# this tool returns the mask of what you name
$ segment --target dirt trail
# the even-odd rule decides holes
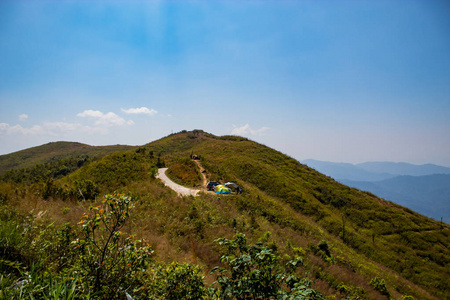
[[[207,179],[205,174],[206,172],[204,168],[202,166],[199,160],[194,160],[197,165],[198,165],[200,173],[203,179],[202,183],[202,187],[205,188],[206,188],[207,183]]]
[[[156,177],[160,179],[164,184],[172,189],[176,192],[179,194],[177,195],[185,196],[189,195],[196,196],[200,190],[184,187],[180,185],[179,185],[168,178],[166,174],[165,174],[168,168],[160,168]]]
[[[180,195],[183,196],[187,195],[191,195],[195,196],[201,191],[209,193],[210,191],[207,191],[206,187],[207,183],[207,179],[205,174],[206,172],[204,168],[202,166],[199,160],[194,160],[197,165],[199,168],[200,173],[202,177],[202,185],[201,189],[197,189],[189,188],[182,186],[176,183],[169,179],[165,173],[166,172],[168,168],[162,168],[158,169],[158,172],[156,176],[158,178],[167,186],[169,187]]]

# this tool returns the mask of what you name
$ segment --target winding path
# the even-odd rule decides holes
[[[205,174],[205,170],[202,166],[199,160],[194,160],[195,164],[196,163],[199,168],[199,170],[203,180],[202,182],[202,186],[205,190],[206,189],[207,183],[207,179]]]
[[[200,190],[184,187],[174,182],[168,178],[166,174],[165,174],[168,168],[162,168],[158,169],[158,174],[155,176],[158,178],[167,186],[169,187],[180,195],[182,196],[186,196],[190,195],[195,196],[200,192]]]

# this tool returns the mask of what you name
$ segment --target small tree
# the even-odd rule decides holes
[[[94,199],[99,194],[99,190],[95,183],[90,180],[81,180],[79,181],[75,181],[76,189],[77,189],[76,193],[78,194],[78,198],[83,200]]]
[[[215,267],[211,272],[219,272],[216,283],[220,287],[215,293],[222,299],[323,299],[320,293],[310,288],[310,283],[308,279],[300,279],[294,273],[298,266],[302,264],[302,259],[299,257],[288,262],[284,267],[280,265],[278,256],[270,249],[264,246],[248,246],[244,234],[236,234],[234,241],[222,238],[215,241],[220,245],[225,247],[226,251],[221,257],[221,262],[225,264],[226,268]]]
[[[89,207],[88,213],[84,214],[79,224],[82,226],[82,238],[75,240],[76,248],[79,252],[79,262],[73,271],[80,273],[86,279],[84,283],[84,290],[110,299],[117,298],[121,292],[127,289],[131,284],[133,274],[141,269],[145,267],[147,260],[153,252],[146,241],[134,240],[133,236],[127,236],[119,230],[124,226],[126,221],[129,217],[129,211],[132,206],[132,198],[119,193],[105,196],[102,205]]]

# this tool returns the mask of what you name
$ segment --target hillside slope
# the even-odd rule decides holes
[[[62,224],[69,221],[76,225],[82,214],[82,207],[88,207],[101,194],[121,191],[131,195],[137,200],[132,221],[126,228],[127,232],[149,240],[158,260],[168,262],[175,260],[204,266],[206,281],[212,281],[208,271],[220,263],[218,250],[213,240],[221,237],[232,238],[236,232],[245,233],[250,242],[266,244],[279,253],[285,262],[295,255],[300,255],[306,260],[301,274],[315,281],[313,287],[333,299],[388,299],[400,299],[405,295],[411,295],[418,299],[448,299],[450,295],[450,253],[450,227],[368,193],[347,187],[279,152],[244,138],[232,136],[219,137],[198,130],[171,135],[131,151],[112,153],[88,164],[60,179],[27,186],[22,183],[5,182],[0,185],[0,196],[2,201],[28,211],[31,206],[35,212],[46,211],[48,216]],[[185,172],[180,178],[197,178],[196,167],[189,158],[191,154],[199,155],[208,179],[224,182],[234,181],[243,188],[243,194],[226,196],[202,193],[195,197],[180,197],[154,177],[158,167],[171,167],[185,164],[187,168],[174,168],[174,173]],[[376,283],[382,278],[388,290],[382,291]],[[48,198],[42,199],[43,192],[47,193]]]
[[[436,220],[443,218],[448,224],[450,218],[450,201],[449,197],[450,177],[450,168],[430,164],[424,165],[415,165],[404,163],[378,162],[373,162],[354,165],[346,163],[336,163],[312,160],[303,160],[304,163],[320,172],[329,176],[344,184],[361,190],[370,192],[382,198],[396,203],[402,205]]]
[[[450,175],[444,174],[435,174],[437,175],[417,176],[398,176],[393,178],[380,181],[369,182],[359,181],[342,180],[341,182],[347,185],[376,194],[376,195],[412,209],[437,220],[442,219],[449,224],[450,218]]]
[[[122,151],[135,148],[136,147],[123,145],[105,146],[92,146],[75,142],[52,142],[47,144],[0,156],[0,175],[12,169],[28,168],[37,164],[41,164],[73,156],[86,156],[97,157],[117,151]]]
[[[274,150],[243,138],[235,137],[216,137],[200,132],[185,132],[162,139],[146,146],[157,151],[166,157],[185,156],[192,152],[201,155],[203,164],[212,180],[235,181],[251,193],[244,196],[239,205],[242,209],[253,212],[269,221],[303,234],[311,229],[307,223],[316,228],[322,228],[345,245],[370,259],[376,261],[438,294],[442,291],[447,295],[449,290],[449,232],[446,226],[442,229],[439,223],[401,206],[379,198],[371,194],[347,187]],[[283,215],[280,205],[289,205],[291,219]],[[434,249],[432,254],[426,250]]]

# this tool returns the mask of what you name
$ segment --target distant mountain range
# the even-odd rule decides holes
[[[416,165],[405,163],[383,162],[370,162],[358,164],[340,163],[313,160],[309,159],[301,162],[334,179],[346,185],[370,192],[378,196],[406,207],[439,221],[442,217],[445,222],[449,223],[450,219],[450,168],[431,164],[421,165]]]
[[[342,163],[338,163],[309,159],[301,161],[301,163],[305,164],[337,180],[346,179],[344,180],[365,181],[378,181],[404,175],[415,176],[422,176],[438,174],[450,174],[450,168],[432,164],[416,165],[407,163],[385,162],[367,162],[358,164]]]

